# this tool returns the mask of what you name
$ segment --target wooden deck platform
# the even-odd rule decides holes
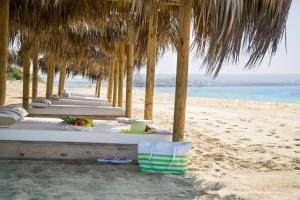
[[[141,141],[145,140],[150,141],[171,141],[172,135],[163,129],[160,134],[126,134],[120,131],[127,125],[118,123],[114,121],[105,121],[103,120],[95,121],[95,128],[91,131],[74,131],[67,127],[62,127],[56,126],[60,119],[27,118],[26,119],[8,128],[0,128],[0,159],[34,159],[57,160],[95,160],[100,157],[113,156],[117,158],[126,157],[136,161],[137,159],[137,144]]]

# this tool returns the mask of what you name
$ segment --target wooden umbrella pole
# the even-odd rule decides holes
[[[66,73],[66,63],[63,63],[60,67],[60,73],[59,80],[58,95],[61,96],[62,96],[62,94],[64,90],[65,79]]]
[[[111,64],[108,68],[108,72],[107,85],[107,93],[106,97],[108,101],[109,102],[110,102],[109,99],[109,93],[111,89],[111,82],[110,84],[111,78]]]
[[[118,86],[119,72],[118,60],[114,60],[114,84],[113,99],[113,107],[117,107],[118,90]]]
[[[122,40],[120,43],[119,48],[119,78],[118,97],[118,107],[122,107],[123,95],[123,86],[124,72],[125,56],[125,41]]]
[[[127,55],[127,64],[126,69],[127,73],[126,86],[126,104],[125,117],[130,118],[131,118],[131,114],[132,96],[132,85],[133,67],[133,54],[134,48],[133,43],[129,42],[128,44]]]
[[[50,96],[54,95],[53,94],[54,81],[55,73],[55,64],[53,63],[51,63],[51,77],[50,82],[51,80],[50,85]]]
[[[98,90],[98,86],[99,82],[98,84],[99,80],[97,76],[95,87],[95,95],[97,95]]]
[[[28,50],[27,50],[23,52],[22,53],[23,72],[23,93],[22,104],[24,109],[28,111],[29,109],[29,98],[30,74],[30,54]]]
[[[192,0],[184,0],[186,1],[181,1],[180,5],[179,14],[179,28],[178,41],[179,41],[177,49],[177,65],[176,82],[175,103],[174,112],[173,135],[173,141],[182,141],[184,138],[184,131],[186,108],[187,84],[188,79],[189,51],[189,47],[190,27],[192,11]]]
[[[32,63],[33,61],[33,65],[32,80],[32,100],[35,100],[37,98],[38,82],[38,67],[39,69],[38,62],[38,54],[36,51],[33,56]]]
[[[101,89],[102,75],[103,74],[100,74],[98,82],[98,88],[97,93],[97,97],[100,98]],[[101,73],[102,73],[102,72],[101,71]]]
[[[156,55],[157,37],[157,8],[158,7],[154,6],[154,12],[151,12],[149,20],[149,30],[148,34],[147,53],[147,68],[146,81],[145,102],[144,115],[144,119],[148,120],[152,120],[153,116],[153,96],[154,90],[155,70]]]
[[[46,94],[46,98],[49,99],[53,92],[53,82],[54,76],[55,66],[54,64],[50,62],[48,65],[47,74],[47,79]]]
[[[108,86],[108,90],[107,94],[108,102],[110,102],[111,104],[112,100],[112,95],[113,87],[114,71],[114,62],[111,62],[109,69],[109,73]]]
[[[6,92],[7,67],[8,53],[8,44],[9,24],[9,0],[0,0],[0,106],[5,106]]]

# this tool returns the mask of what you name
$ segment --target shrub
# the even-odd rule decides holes
[[[23,71],[21,69],[14,67],[9,67],[7,71],[7,79],[10,80],[22,80],[23,76]]]

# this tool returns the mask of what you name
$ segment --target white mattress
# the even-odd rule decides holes
[[[77,106],[75,105],[96,106],[111,106],[111,104],[106,101],[101,101],[85,100],[68,99],[61,99],[57,100],[51,100],[53,106],[54,105],[73,105]]]
[[[41,115],[70,115],[99,116],[115,116],[120,117],[125,115],[125,111],[121,108],[117,107],[103,106],[97,106],[77,105],[50,105],[49,107],[45,108],[30,108],[29,111],[30,114]]]
[[[8,128],[0,128],[0,141],[8,141],[53,142],[62,142],[85,143],[102,143],[125,144],[137,144],[141,141],[145,140],[153,142],[160,141],[171,141],[172,137],[171,133],[165,130],[157,128],[159,134],[155,133],[151,134],[128,134],[121,132],[121,129],[129,126],[114,121],[96,120],[94,121],[95,125],[93,131],[76,131],[69,129],[71,128],[57,126],[57,123],[61,121],[60,119],[46,118],[28,118]]]

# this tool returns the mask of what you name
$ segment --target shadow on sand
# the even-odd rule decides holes
[[[240,199],[234,195],[225,196],[221,197],[218,192],[223,186],[219,183],[213,183],[203,180],[198,180],[191,175],[183,175],[145,174],[138,172],[138,166],[132,165],[107,165],[85,164],[71,164],[53,163],[37,161],[2,161],[0,164],[0,199],[95,199]]]

